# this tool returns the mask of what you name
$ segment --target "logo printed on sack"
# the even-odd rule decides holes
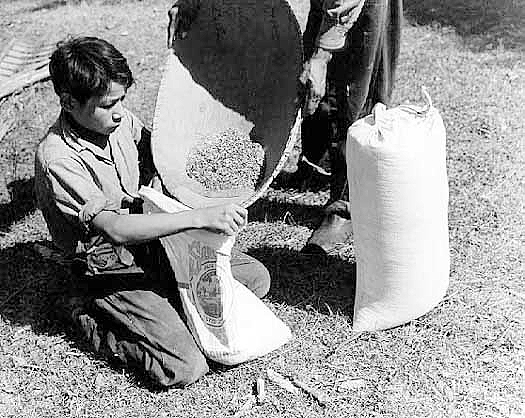
[[[211,263],[203,266],[204,268],[202,273],[199,277],[197,281],[193,292],[196,296],[198,303],[199,313],[203,316],[207,324],[214,326],[221,326],[224,321],[222,313],[223,313],[222,294],[219,281],[216,274],[215,263]]]
[[[204,245],[198,241],[195,241],[189,245],[189,263],[190,285],[194,302],[201,317],[209,326],[220,326],[224,323],[223,312],[222,295],[220,283],[216,273],[216,253],[214,249],[208,246]]]

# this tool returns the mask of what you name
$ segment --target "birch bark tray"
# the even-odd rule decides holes
[[[192,208],[207,206],[230,202],[249,206],[261,196],[285,163],[298,135],[300,121],[298,103],[298,80],[302,67],[301,27],[289,3],[284,0],[211,0],[202,3],[197,19],[193,23],[186,39],[176,41],[173,50],[168,54],[156,102],[152,136],[152,151],[155,164],[167,192],[182,203]],[[265,158],[261,176],[254,190],[234,188],[221,191],[209,191],[186,174],[186,164],[190,151],[204,137],[209,137],[232,128],[249,135],[252,140],[261,144],[264,150]]]

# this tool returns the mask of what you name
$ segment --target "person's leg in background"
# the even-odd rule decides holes
[[[327,166],[328,159],[327,154],[330,148],[330,132],[333,128],[334,119],[330,115],[333,111],[334,106],[331,100],[327,96],[321,100],[317,109],[314,114],[304,117],[301,126],[301,152],[297,164],[297,169],[290,177],[287,184],[289,187],[296,188],[300,191],[311,190],[316,191],[324,188],[330,183],[330,174],[331,168]]]
[[[345,242],[351,235],[350,211],[348,201],[348,190],[346,178],[346,162],[343,150],[344,142],[340,140],[345,136],[346,127],[341,125],[341,114],[346,115],[346,86],[341,83],[334,77],[340,64],[341,54],[336,52],[329,64],[328,69],[327,92],[316,112],[323,113],[328,121],[321,134],[325,139],[330,161],[330,197],[324,209],[324,216],[319,226],[315,229],[302,251],[306,253],[324,254],[332,249],[337,244]],[[318,126],[317,130],[321,131],[321,126]]]
[[[321,101],[316,111],[308,116],[304,116],[301,125],[301,152],[297,161],[297,169],[292,172],[281,172],[275,184],[300,190],[317,190],[329,185],[329,172],[322,166],[329,148],[329,141],[326,133],[330,128],[330,120],[326,111],[330,104],[325,101]],[[324,12],[323,8],[324,0],[311,0],[307,23],[303,36],[303,49],[304,55],[303,59],[306,64],[317,48],[317,39],[322,21]],[[306,89],[306,85],[300,88]]]
[[[335,128],[329,130],[331,173],[330,190],[330,199],[325,209],[325,216],[321,224],[313,233],[303,251],[327,253],[337,244],[345,241],[352,234],[345,149],[347,131],[349,126],[358,119],[368,114],[377,102],[389,103],[393,87],[394,75],[399,48],[402,13],[402,0],[367,0],[357,21],[348,33],[344,50],[334,53],[329,67],[328,80],[329,89],[327,96],[333,95],[335,118]]]

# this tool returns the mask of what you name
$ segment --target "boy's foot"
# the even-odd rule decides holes
[[[73,322],[76,331],[80,333],[84,340],[94,352],[105,356],[108,360],[124,364],[126,360],[122,350],[118,349],[120,346],[116,339],[114,334],[105,330],[91,315],[88,311],[87,304],[84,298],[74,296],[69,299],[66,308]]]

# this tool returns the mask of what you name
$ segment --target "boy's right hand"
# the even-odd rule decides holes
[[[247,223],[247,217],[248,213],[247,209],[235,204],[229,204],[227,205],[216,206],[204,208],[194,209],[193,213],[195,222],[198,228],[203,228],[214,232],[223,233],[229,235],[236,235]]]

